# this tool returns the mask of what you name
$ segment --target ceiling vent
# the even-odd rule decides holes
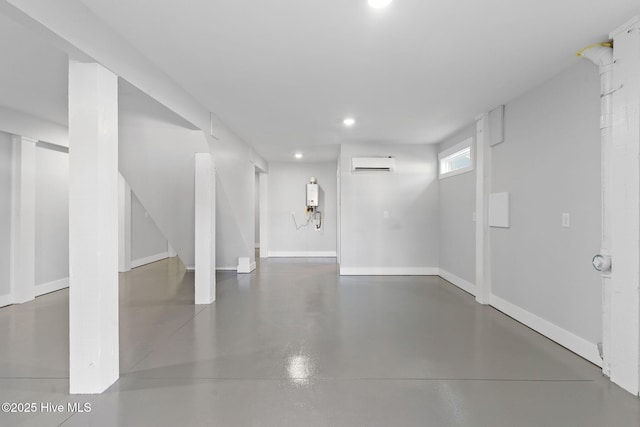
[[[392,172],[395,167],[395,159],[392,157],[352,157],[352,172],[365,171],[371,171]]]

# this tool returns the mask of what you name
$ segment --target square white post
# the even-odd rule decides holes
[[[491,153],[489,127],[489,115],[486,113],[479,116],[476,120],[476,201],[475,205],[476,215],[476,294],[476,302],[486,305],[490,304],[492,291],[491,287],[490,234],[488,219],[489,196],[491,188]]]
[[[195,153],[195,304],[210,304],[216,300],[215,253],[215,172],[210,153]]]
[[[118,260],[118,85],[117,76],[98,64],[69,62],[69,114],[70,240],[70,285],[69,308],[70,336],[70,393],[75,394],[95,394],[103,392],[119,378]]]
[[[603,316],[611,322],[604,332],[611,335],[602,341],[610,345],[605,354],[609,360],[604,362],[609,366],[611,380],[636,396],[640,390],[640,177],[640,82],[640,19],[636,18],[611,34],[614,44],[613,92],[612,96],[613,116],[611,158],[611,190],[610,205],[612,270],[609,288],[604,290],[609,303]]]
[[[36,186],[35,182],[36,164],[36,140],[14,135],[12,151],[12,197],[11,238],[10,285],[13,303],[23,303],[35,299],[35,196]]]
[[[260,258],[268,258],[269,238],[269,205],[268,201],[269,197],[268,190],[268,173],[259,173],[259,188],[260,196],[259,200],[260,206],[260,251],[259,249]]]
[[[118,190],[119,204],[119,215],[118,219],[119,231],[119,272],[126,272],[131,270],[131,189],[125,179],[119,174]]]

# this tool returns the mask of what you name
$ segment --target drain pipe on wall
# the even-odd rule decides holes
[[[603,360],[602,366],[604,375],[610,376],[610,366],[611,312],[611,224],[609,209],[611,205],[611,180],[612,130],[612,96],[615,91],[613,87],[613,46],[611,42],[591,45],[579,51],[576,56],[590,60],[599,67],[601,93],[601,116],[600,120],[602,168],[601,173],[601,246],[600,253],[594,257],[594,267],[602,274],[603,328],[603,341],[597,345]]]

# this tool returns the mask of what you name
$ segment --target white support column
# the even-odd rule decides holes
[[[260,258],[268,258],[269,242],[269,234],[268,236],[269,225],[268,220],[269,216],[268,207],[269,209],[268,200],[269,196],[268,191],[268,173],[260,173],[259,177],[260,207],[260,251],[259,249]]]
[[[215,172],[210,153],[195,153],[195,304],[210,304],[216,300],[215,251]]]
[[[119,174],[118,190],[119,206],[118,224],[119,228],[119,272],[127,272],[131,270],[131,188],[123,177]]]
[[[613,115],[611,161],[611,190],[610,202],[612,273],[608,293],[610,297],[609,306],[604,308],[611,312],[603,314],[610,320],[609,338],[604,341],[609,343],[608,360],[611,380],[636,396],[640,390],[640,175],[640,20],[636,18],[611,34],[614,40]]]
[[[70,336],[70,393],[75,394],[94,394],[103,392],[119,378],[118,258],[118,85],[117,76],[98,64],[69,61],[69,114],[70,240],[70,285],[69,308]]]
[[[489,115],[485,113],[476,118],[476,201],[475,205],[476,215],[476,302],[487,305],[491,303],[491,283],[490,230],[488,224],[488,208],[491,185],[491,153],[489,129]]]
[[[36,140],[14,135],[13,140],[12,169],[12,202],[11,235],[10,285],[13,303],[23,303],[35,299],[35,204]]]

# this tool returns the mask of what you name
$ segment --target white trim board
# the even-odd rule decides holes
[[[237,272],[237,266],[235,267],[216,267],[216,271],[232,271]],[[194,268],[193,272],[195,270]]]
[[[64,278],[58,280],[36,285],[35,289],[35,293],[36,297],[63,289],[69,287],[69,278]]]
[[[536,331],[596,365],[602,367],[602,362],[596,344],[591,343],[584,339],[526,310],[494,295],[491,295],[490,305],[507,315]]]
[[[474,296],[475,296],[476,290],[475,284],[474,284],[451,273],[443,269],[439,269],[439,276],[445,280],[466,292]]]
[[[57,280],[37,285],[35,285],[35,297],[37,297],[53,292],[64,289],[69,287],[69,278],[65,278]],[[12,294],[7,294],[5,295],[0,295],[0,307],[3,307],[15,304],[15,301]],[[28,301],[25,302],[34,301],[32,300]]]
[[[268,257],[278,258],[279,257],[288,257],[297,258],[304,257],[333,258],[337,257],[337,251],[268,251]]]
[[[376,275],[399,276],[439,276],[439,268],[433,267],[340,267],[340,275],[351,275],[355,276],[360,275],[368,275],[372,276]]]
[[[131,261],[131,268],[135,268],[148,264],[159,261],[164,259],[169,258],[169,256],[168,252],[164,252],[158,254],[152,255],[147,257],[134,260]]]

